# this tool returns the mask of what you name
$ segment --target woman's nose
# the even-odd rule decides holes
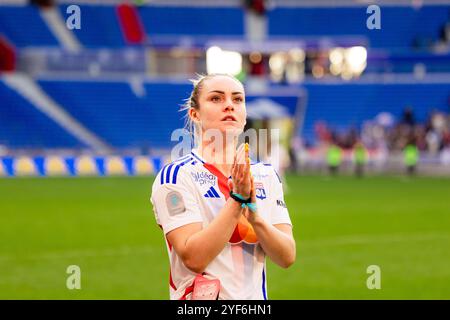
[[[226,110],[234,110],[234,106],[232,101],[230,100],[226,100],[225,109]]]

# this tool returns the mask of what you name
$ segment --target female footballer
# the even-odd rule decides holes
[[[271,164],[251,163],[249,157],[249,146],[245,144],[237,145],[238,137],[243,131],[246,121],[245,93],[243,85],[231,75],[214,74],[200,77],[194,83],[194,87],[185,107],[189,121],[193,126],[198,143],[191,153],[167,165],[159,172],[153,185],[151,198],[157,222],[164,232],[170,260],[170,272],[169,287],[171,299],[268,299],[265,260],[266,255],[279,266],[286,268],[293,264],[296,258],[296,245],[293,237],[291,220],[283,198],[282,183]],[[209,131],[218,132],[224,136],[219,144],[210,138]]]

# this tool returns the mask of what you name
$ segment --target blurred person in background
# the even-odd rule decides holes
[[[364,173],[364,169],[367,162],[367,153],[366,149],[362,143],[362,142],[358,141],[355,146],[353,152],[353,157],[355,165],[355,175],[358,177],[362,177]]]
[[[326,159],[329,171],[329,172],[332,176],[337,175],[340,166],[342,161],[342,152],[341,148],[334,143],[332,143],[329,147],[327,151]]]
[[[412,139],[411,139],[407,145],[404,149],[403,154],[404,152],[404,162],[407,172],[407,173],[410,177],[416,173],[416,169],[419,158],[419,151],[416,145]]]
[[[412,108],[409,106],[405,108],[403,112],[402,124],[409,125],[407,126],[412,126],[416,123],[414,114]]]

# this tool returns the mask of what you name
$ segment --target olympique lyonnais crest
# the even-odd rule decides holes
[[[264,188],[263,183],[259,182],[255,182],[254,185],[255,186],[256,198],[257,198],[262,200],[266,198],[266,193]]]

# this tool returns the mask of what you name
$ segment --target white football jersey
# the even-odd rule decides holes
[[[203,161],[194,149],[191,154],[164,166],[158,174],[153,184],[151,198],[157,223],[162,229],[165,235],[172,230],[191,223],[201,222],[204,228],[208,226],[224,206],[229,196],[228,179],[214,166]],[[255,232],[243,215],[229,241],[222,251],[206,268],[204,272],[205,277],[219,278],[221,285],[219,299],[229,300],[234,299],[267,299],[267,281],[265,261],[265,254],[258,242]],[[254,178],[257,202],[258,214],[270,224],[292,224],[284,200],[282,185],[277,173],[271,165],[260,163],[251,164],[251,172]],[[187,268],[166,238],[167,248],[170,260],[170,272],[169,287],[171,299],[189,299],[192,286],[196,274]]]

